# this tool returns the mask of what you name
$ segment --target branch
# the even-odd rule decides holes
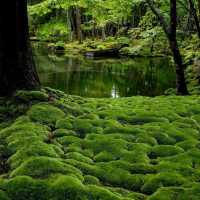
[[[152,11],[158,18],[160,23],[163,28],[165,33],[168,35],[170,34],[168,25],[164,17],[160,12],[158,8],[156,7],[155,6],[152,0],[146,0],[147,3]]]

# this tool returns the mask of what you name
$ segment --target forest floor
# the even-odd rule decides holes
[[[49,88],[45,88],[41,91],[29,92],[19,91],[12,100],[0,99],[0,155],[1,159],[0,166],[0,200],[7,200],[114,200],[200,200],[200,96],[189,96],[185,97],[175,96],[162,96],[153,98],[147,97],[132,97],[116,99],[105,99],[85,98],[67,95]]]

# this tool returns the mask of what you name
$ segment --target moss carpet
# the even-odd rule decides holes
[[[12,100],[0,99],[0,200],[200,200],[200,96],[181,97],[177,96],[164,96],[152,98],[146,97],[135,97],[115,99],[90,99],[67,95],[61,92],[46,88],[39,92],[31,92],[19,91]]]

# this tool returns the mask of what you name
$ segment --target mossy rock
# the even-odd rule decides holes
[[[22,176],[23,175],[29,176],[35,178],[46,178],[53,174],[74,174],[72,175],[79,177],[77,178],[83,179],[81,171],[74,167],[70,165],[68,165],[60,161],[59,160],[59,159],[47,157],[41,157],[37,156],[39,157],[33,157],[28,159],[24,162],[10,174],[10,177]]]
[[[94,157],[95,162],[106,162],[114,160],[117,158],[116,156],[106,151],[103,151],[99,153]]]
[[[164,157],[176,155],[182,153],[184,153],[184,150],[182,148],[170,145],[159,145],[152,147],[152,149],[148,155],[151,158]]]
[[[6,184],[5,185],[5,189],[7,192],[11,200],[28,200],[26,199],[32,200],[36,200],[38,199],[43,200],[47,200],[49,199],[48,190],[48,186],[46,181],[33,180],[31,177],[25,176],[19,176],[12,179],[8,180]],[[7,200],[6,198],[5,200]]]
[[[68,130],[73,129],[73,126],[71,122],[71,121],[73,121],[68,118],[64,119],[61,119],[56,122],[56,128],[59,129],[70,129]]]
[[[98,178],[94,176],[89,175],[85,175],[84,178],[84,184],[89,185],[100,185],[100,182]]]
[[[74,159],[81,162],[88,163],[92,164],[93,162],[93,160],[92,160],[88,157],[85,156],[80,153],[76,152],[71,152],[69,153],[68,153],[65,155],[67,159]]]
[[[189,188],[179,187],[162,187],[156,192],[147,199],[150,200],[175,200],[173,199],[180,200],[186,200],[190,199],[195,200],[199,200],[200,194],[200,189],[199,185]]]
[[[58,137],[71,136],[77,136],[76,132],[72,130],[62,129],[57,129],[53,132],[53,136],[57,138],[57,137],[60,138]]]
[[[147,194],[151,194],[155,192],[157,192],[155,191],[161,187],[178,186],[180,186],[184,184],[186,180],[179,174],[170,172],[172,173],[161,173],[154,176],[147,181],[145,183],[143,187],[142,186],[142,191]]]
[[[83,119],[76,119],[73,124],[73,127],[74,129],[81,138],[84,138],[86,134],[91,132],[93,127],[90,121],[91,120]]]
[[[38,122],[42,124],[46,124],[50,126],[55,126],[56,122],[61,119],[65,117],[65,113],[61,110],[55,107],[45,103],[40,103],[31,107],[31,108],[27,113],[31,120]]]
[[[25,161],[31,157],[43,156],[55,158],[59,158],[59,156],[56,152],[52,145],[47,144],[39,141],[34,141],[36,142],[29,143],[20,149],[13,155],[10,157],[8,161],[12,169],[18,167],[21,163]]]
[[[52,200],[61,200],[65,199],[72,200],[86,200],[86,188],[78,178],[71,176],[67,176],[61,175],[56,178],[53,179],[51,184],[50,185],[49,189],[50,195]]]
[[[87,185],[88,196],[87,194],[87,199],[90,200],[101,200],[99,199],[106,200],[120,200],[123,198],[120,198],[120,196],[113,193],[107,189],[102,187],[93,185],[89,185],[88,187]]]
[[[38,101],[48,101],[49,97],[48,94],[45,93],[41,91],[17,91],[17,93],[15,95],[16,98],[25,102]]]

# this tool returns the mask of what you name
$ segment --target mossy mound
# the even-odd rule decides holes
[[[93,99],[67,95],[62,92],[47,88],[40,92],[28,92],[20,91],[8,105],[9,109],[1,108],[4,116],[11,111],[12,103],[17,101],[18,111],[21,105],[24,109],[17,114],[14,122],[10,121],[8,126],[2,125],[0,129],[0,174],[0,200],[62,200],[66,199],[72,200],[171,200],[200,199],[199,185],[200,175],[200,122],[200,96],[181,97],[177,96],[164,96],[152,98],[148,97],[135,97],[115,99]]]
[[[64,118],[65,114],[63,111],[53,106],[49,105],[45,103],[41,103],[33,106],[28,112],[28,116],[29,116],[31,120],[44,124],[50,125],[51,126],[55,125],[58,120]]]

